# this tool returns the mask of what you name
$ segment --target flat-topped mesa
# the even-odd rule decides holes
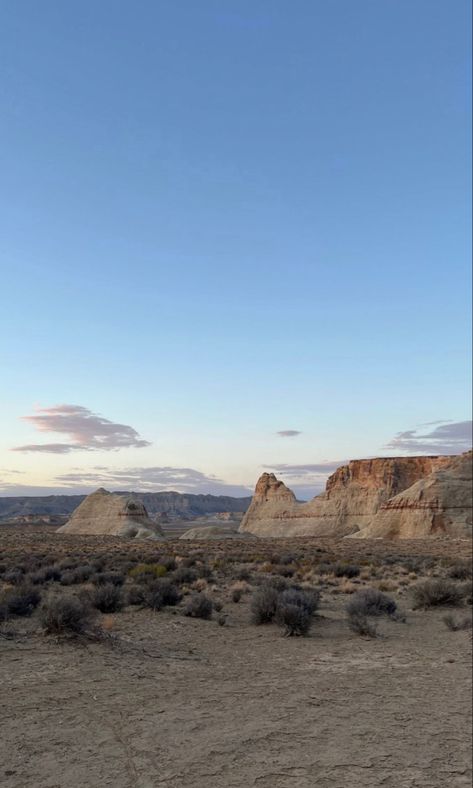
[[[422,538],[428,536],[447,535],[460,538],[471,538],[472,530],[472,466],[473,455],[471,451],[458,456],[446,458],[447,462],[436,468],[430,473],[384,503],[368,525],[354,536],[361,538]]]
[[[260,536],[331,536],[340,537],[364,532],[382,506],[420,480],[444,469],[454,458],[450,456],[376,458],[352,461],[336,470],[328,479],[325,492],[305,503],[298,502],[292,492],[272,474],[263,474],[258,481],[253,499],[239,529]]]
[[[73,513],[67,523],[58,529],[58,533],[102,535],[112,535],[130,538],[145,539],[164,539],[164,535],[159,525],[151,520],[143,503],[134,497],[115,494],[109,492],[101,487],[82,502]]]
[[[431,456],[397,457],[364,459],[351,461],[347,464],[339,467],[328,479],[326,485],[326,492],[329,497],[341,487],[345,488],[352,484],[358,484],[367,489],[375,489],[383,492],[388,498],[409,487],[416,481],[449,462],[451,458],[450,456]]]

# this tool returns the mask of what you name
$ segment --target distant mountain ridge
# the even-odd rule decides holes
[[[162,513],[172,517],[187,519],[223,512],[244,513],[251,503],[251,496],[239,498],[228,496],[217,496],[209,494],[185,494],[172,491],[166,492],[141,492],[119,491],[119,495],[133,496],[142,501],[151,517]],[[85,499],[87,495],[51,495],[47,496],[28,496],[0,497],[0,520],[26,515],[70,515]]]

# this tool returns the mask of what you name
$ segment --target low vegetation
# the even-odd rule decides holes
[[[416,585],[413,589],[413,595],[414,609],[424,609],[436,606],[456,606],[461,605],[465,597],[465,589],[458,583],[452,580],[444,578],[436,578],[427,580]]]
[[[94,614],[92,608],[86,602],[75,597],[70,597],[63,596],[50,599],[45,602],[40,611],[40,622],[46,634],[59,636],[60,635],[88,635],[93,631],[95,620]]]

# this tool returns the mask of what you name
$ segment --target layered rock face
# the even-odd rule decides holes
[[[147,538],[158,539],[164,539],[164,535],[159,525],[151,520],[142,502],[133,498],[114,494],[100,488],[85,499],[73,513],[67,523],[58,529],[58,533],[102,535],[112,535],[130,538],[143,539]]]
[[[328,479],[325,492],[306,503],[298,503],[293,493],[272,474],[263,474],[257,484],[252,502],[241,524],[240,529],[261,536],[345,536],[363,533],[371,524],[378,511],[392,499],[421,480],[447,467],[456,458],[441,456],[385,458],[352,461],[341,467]],[[399,536],[405,535],[401,528]]]
[[[461,538],[472,536],[472,451],[454,458],[450,458],[448,463],[435,470],[383,504],[367,526],[354,536],[360,538],[419,538],[430,536],[448,535]]]

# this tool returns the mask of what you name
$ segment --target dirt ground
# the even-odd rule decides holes
[[[408,584],[392,593],[407,616],[405,623],[382,619],[378,639],[361,638],[348,630],[344,608],[349,597],[334,585],[326,587],[308,637],[285,638],[274,624],[257,627],[249,622],[250,592],[233,604],[222,585],[209,591],[223,599],[226,624],[184,617],[176,607],[157,612],[129,607],[107,619],[108,638],[101,642],[56,640],[39,632],[34,619],[19,619],[17,638],[0,640],[1,706],[0,783],[3,788],[155,788],[379,788],[465,788],[471,785],[471,630],[451,632],[442,621],[446,609],[412,610]],[[468,544],[443,542],[391,544],[291,540],[300,553],[330,549],[330,555],[398,555],[434,556],[435,561],[471,554]],[[56,536],[45,533],[36,537],[26,530],[20,534],[10,530],[0,533],[3,558],[29,551],[43,551]],[[266,539],[264,544],[199,543],[198,550],[220,558],[227,550],[260,551],[276,549]],[[72,543],[65,539],[53,545],[63,555],[70,553]],[[117,542],[100,541],[101,549],[117,549]],[[175,542],[177,551],[198,549]],[[91,541],[90,550],[96,552],[98,542]]]

